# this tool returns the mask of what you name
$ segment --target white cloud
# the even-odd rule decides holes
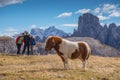
[[[110,4],[104,4],[102,10],[102,12],[108,14],[110,18],[111,17],[120,17],[120,7],[119,9],[118,5]]]
[[[108,28],[109,24],[107,23],[99,23],[103,26],[107,25]]]
[[[5,30],[1,35],[2,36],[13,36],[14,34],[18,34],[18,30],[13,28],[9,28]]]
[[[115,9],[116,11],[117,5],[109,4],[104,4],[102,9],[104,13],[110,13],[114,11]]]
[[[99,13],[101,9],[98,7],[96,8],[95,8],[94,12],[97,13]]]
[[[105,4],[102,6],[98,6],[98,7],[94,9],[93,13],[97,15],[98,16],[100,20],[105,20],[110,19],[114,17],[120,17],[120,9],[116,3],[116,5],[114,4]]]
[[[0,0],[0,7],[1,7],[14,4],[21,3],[26,0]]]
[[[29,27],[33,28],[36,28],[37,26],[34,24]]]
[[[105,24],[104,23],[100,23],[100,25],[104,26]]]
[[[120,11],[118,10],[119,11],[114,11],[108,16],[113,17],[120,17]]]
[[[58,15],[57,18],[59,18],[68,17],[72,15],[72,12],[65,12],[63,13]]]
[[[90,12],[90,9],[81,9],[77,11],[76,10],[75,14],[80,14],[78,13],[82,14]]]
[[[79,25],[77,24],[64,24],[60,26],[71,27],[77,27]]]
[[[37,27],[38,26],[34,24],[30,26],[30,30],[35,28],[39,28],[44,30],[49,27],[44,25],[43,26]]]
[[[118,26],[120,26],[120,23],[115,24]]]
[[[39,27],[39,28],[44,30],[48,28],[49,27],[43,26]]]
[[[102,15],[98,15],[98,18],[101,20],[106,20],[110,18]]]
[[[9,28],[4,31],[11,32],[16,32],[18,30],[13,28]]]

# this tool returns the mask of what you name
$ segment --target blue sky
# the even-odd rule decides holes
[[[120,0],[0,0],[0,35],[11,35],[11,34],[23,32],[25,30],[31,31],[29,30],[32,28],[39,28],[39,27],[44,29],[51,26],[55,26],[60,29],[63,30],[68,33],[70,32],[72,33],[74,28],[77,28],[78,18],[81,15],[87,12],[91,13],[99,17],[100,18],[100,22],[102,25],[107,24],[109,24],[113,22],[117,24],[118,26],[120,23]]]

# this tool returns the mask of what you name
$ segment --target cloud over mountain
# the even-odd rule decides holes
[[[95,12],[96,16],[97,14],[100,19],[101,20],[112,19],[110,18],[116,17],[120,17],[120,7],[119,9],[118,4],[114,5],[116,4],[105,4],[96,8],[95,9],[93,12],[94,14]]]
[[[90,12],[90,9],[81,9],[77,11],[76,10],[75,14],[81,13],[82,14]]]
[[[63,24],[60,26],[69,27],[77,27],[79,25],[77,24]]]
[[[59,18],[68,17],[72,15],[72,12],[65,12],[60,14],[56,17]]]

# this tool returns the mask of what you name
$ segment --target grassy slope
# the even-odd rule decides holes
[[[73,60],[69,60],[70,70],[65,70],[63,69],[63,65],[61,59],[56,55],[38,56],[16,56],[4,55],[0,55],[0,80],[120,80],[120,58],[113,58],[105,57],[91,56],[89,60],[88,70],[85,73],[82,69],[82,64],[80,60],[79,59]]]

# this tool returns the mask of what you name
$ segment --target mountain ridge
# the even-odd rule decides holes
[[[68,37],[69,34],[61,30],[56,28],[55,26],[50,26],[50,27],[44,30],[44,29],[37,28],[31,29],[31,32],[30,33],[35,37],[36,41],[43,41],[49,36],[57,36],[64,37]]]

